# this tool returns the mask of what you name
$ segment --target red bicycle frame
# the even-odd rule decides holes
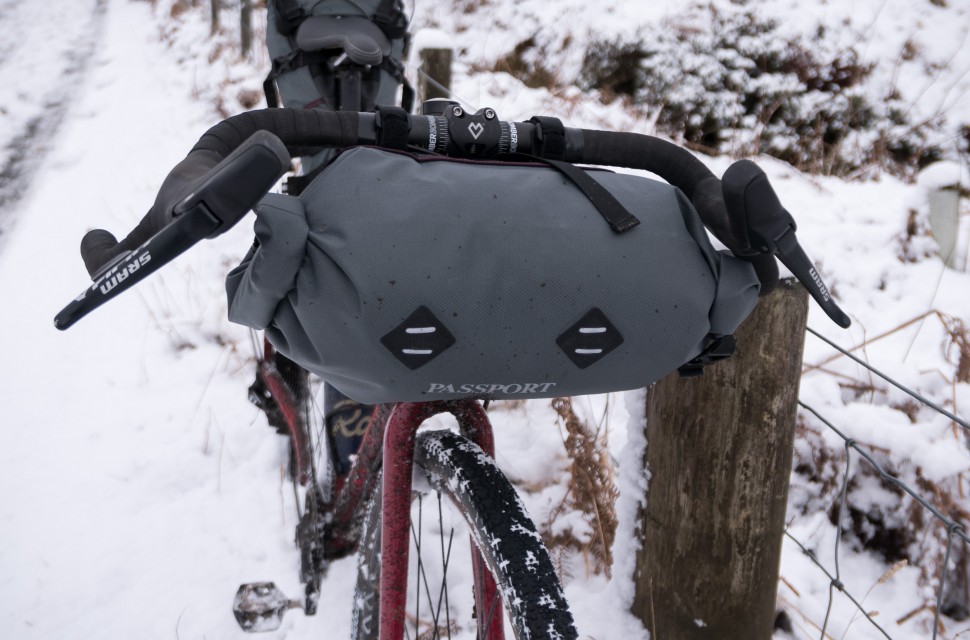
[[[403,640],[405,632],[413,461],[416,432],[426,419],[446,411],[456,417],[462,435],[477,445],[490,457],[494,457],[494,440],[491,424],[484,408],[476,400],[460,400],[378,405],[358,450],[356,459],[347,476],[338,480],[332,501],[327,507],[329,524],[323,536],[322,549],[324,561],[346,556],[357,548],[360,537],[361,519],[378,477],[382,477],[382,521],[381,554],[382,561],[379,640]],[[278,404],[295,446],[300,481],[305,484],[310,475],[309,455],[306,432],[293,395],[272,363],[272,348],[267,342],[259,370],[270,392]],[[471,546],[475,602],[478,619],[478,637],[484,640],[504,640],[504,626],[501,606],[493,606],[499,595],[494,579],[472,540]]]
[[[416,431],[424,421],[437,413],[450,412],[456,417],[463,435],[476,444],[490,457],[494,457],[494,442],[491,424],[483,407],[474,400],[449,402],[401,403],[396,405],[387,422],[383,450],[381,570],[380,617],[379,640],[402,640],[405,632],[405,613],[407,589],[413,457]],[[473,540],[471,549],[475,588],[475,601],[479,627],[478,637],[487,640],[504,640],[504,630],[501,607],[491,607],[497,596],[497,588],[491,573],[484,568],[484,562]]]
[[[494,442],[491,424],[483,407],[473,400],[447,401],[379,405],[358,451],[357,460],[339,490],[331,510],[332,523],[324,548],[326,558],[339,557],[353,548],[359,539],[360,515],[374,487],[378,470],[383,467],[381,516],[382,520],[381,556],[382,561],[379,640],[403,640],[407,591],[413,459],[416,432],[425,420],[439,413],[448,412],[456,417],[462,434],[481,448],[488,455],[494,458]],[[504,640],[504,626],[501,608],[492,606],[498,596],[496,585],[473,541],[472,547],[476,609],[478,613],[479,637],[485,640]],[[491,617],[483,614],[493,610]]]

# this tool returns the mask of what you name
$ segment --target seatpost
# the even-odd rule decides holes
[[[361,111],[362,103],[362,68],[358,65],[351,63],[345,65],[341,64],[346,57],[344,53],[334,66],[337,71],[337,75],[339,87],[339,110],[357,112]]]

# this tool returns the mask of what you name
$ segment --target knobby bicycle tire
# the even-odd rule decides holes
[[[523,505],[508,480],[491,459],[467,439],[447,431],[432,431],[418,435],[415,448],[415,464],[426,476],[434,489],[448,498],[464,520],[496,582],[505,612],[517,640],[569,640],[579,637],[550,557]],[[378,640],[381,559],[379,554],[381,540],[380,507],[381,493],[379,487],[366,513],[361,539],[353,615],[352,640]],[[444,596],[446,612],[437,615],[433,625],[422,633],[415,629],[413,637],[450,638],[452,633],[469,632],[469,628],[446,619],[448,603]],[[453,563],[471,564],[467,553],[449,560]],[[435,597],[433,590],[425,589],[432,601]],[[487,616],[490,612],[475,612]]]

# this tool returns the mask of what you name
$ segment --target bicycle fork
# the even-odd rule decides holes
[[[450,412],[458,420],[461,433],[477,445],[490,457],[494,457],[494,440],[491,425],[484,408],[474,400],[449,402],[403,403],[396,405],[388,421],[384,436],[382,490],[382,514],[380,620],[379,640],[400,640],[404,638],[406,613],[413,460],[416,432],[425,420],[439,413]],[[473,538],[471,547],[479,638],[486,640],[505,640],[501,607],[492,607],[498,595],[494,578],[487,569]]]
[[[447,412],[455,416],[463,436],[477,445],[487,456],[494,457],[494,439],[491,425],[485,409],[475,400],[459,400],[418,403],[398,403],[387,413],[389,405],[379,406],[358,451],[357,460],[339,488],[333,504],[327,510],[329,524],[321,542],[320,558],[311,558],[314,570],[307,580],[306,603],[290,600],[271,582],[244,584],[237,592],[233,608],[238,624],[246,631],[272,631],[279,627],[287,610],[300,607],[309,615],[315,613],[320,578],[325,570],[326,562],[350,553],[359,543],[359,514],[372,492],[381,467],[382,497],[381,574],[379,640],[402,640],[405,636],[412,481],[416,432],[424,421],[437,414]],[[478,636],[482,640],[505,640],[502,607],[496,605],[499,591],[473,539],[471,548]]]

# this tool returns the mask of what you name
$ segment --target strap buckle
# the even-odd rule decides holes
[[[706,366],[728,358],[734,354],[736,349],[736,342],[733,335],[716,336],[709,334],[705,340],[707,344],[702,352],[695,358],[678,368],[679,373],[681,378],[695,377],[702,375]]]

